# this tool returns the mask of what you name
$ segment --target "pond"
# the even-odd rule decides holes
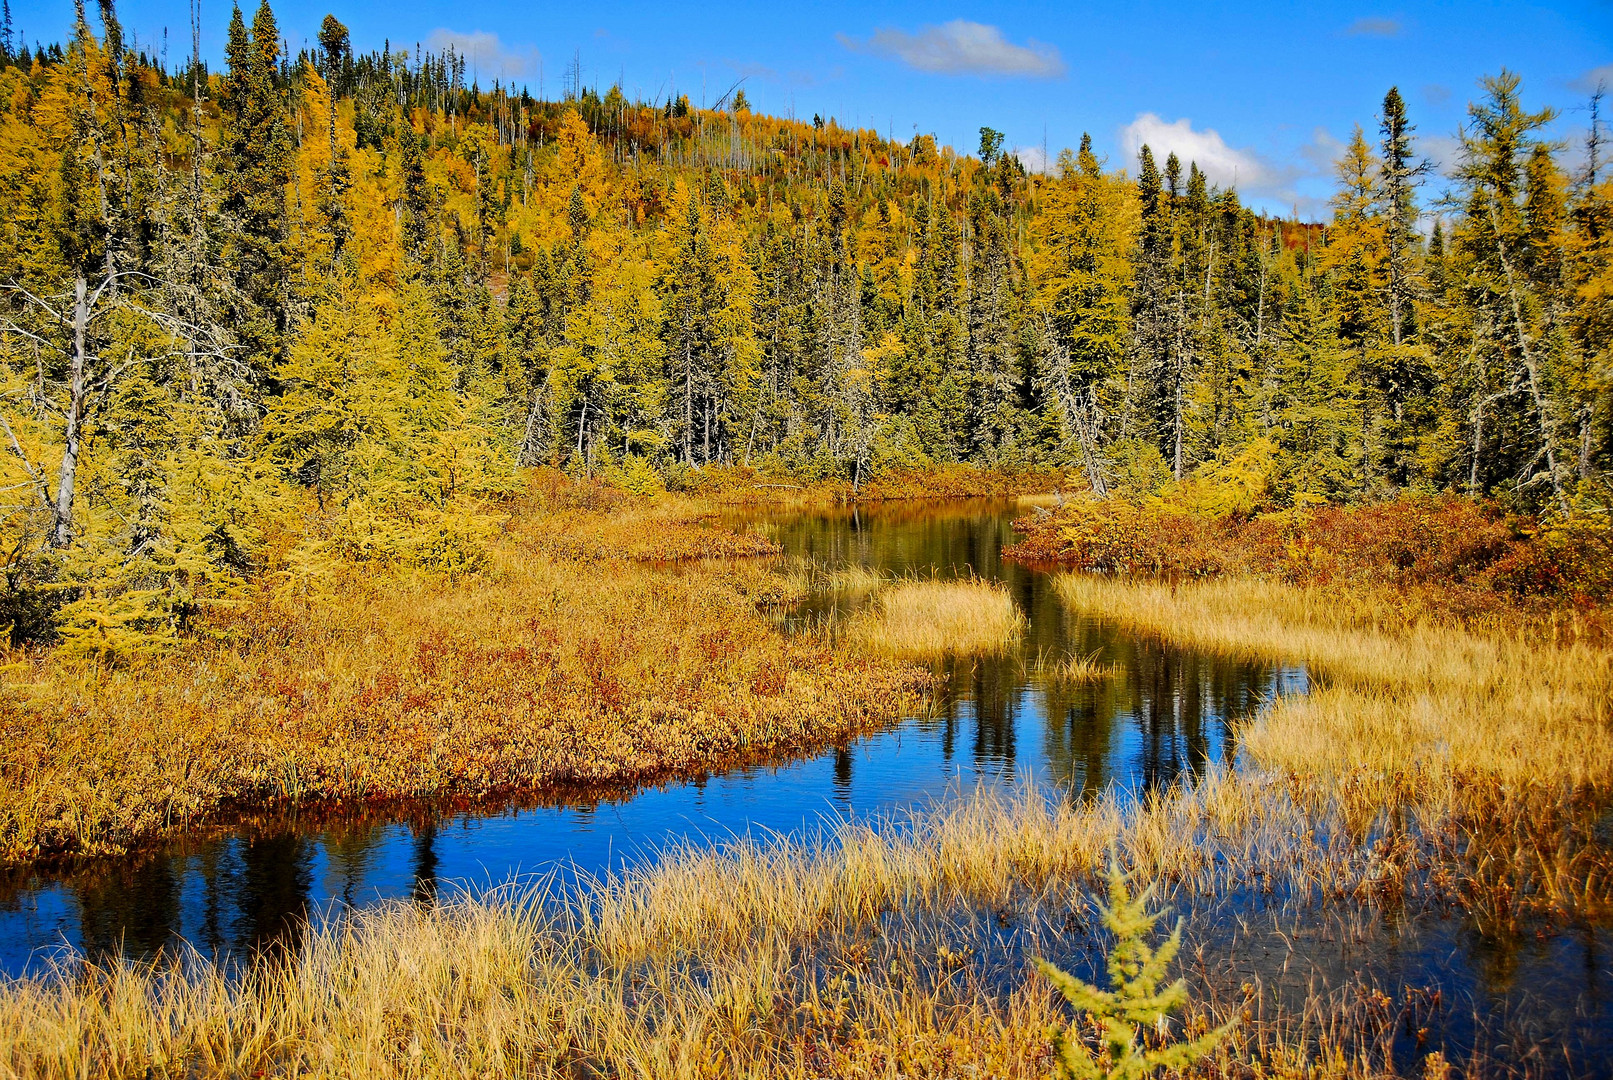
[[[1022,643],[1006,656],[946,664],[947,686],[932,710],[883,731],[783,762],[547,805],[508,804],[452,813],[415,808],[399,814],[311,820],[293,815],[252,822],[225,834],[183,839],[155,852],[71,871],[0,871],[0,971],[14,975],[38,969],[64,947],[94,955],[118,951],[145,957],[181,938],[209,954],[245,955],[255,948],[288,937],[309,910],[431,893],[444,886],[488,884],[523,874],[592,872],[650,859],[669,842],[814,829],[838,817],[879,815],[944,798],[975,785],[1059,784],[1076,796],[1111,784],[1141,791],[1235,756],[1232,726],[1279,693],[1304,692],[1304,670],[1231,661],[1161,644],[1065,610],[1047,574],[1001,559],[1001,549],[1013,540],[1011,521],[1030,511],[1010,503],[905,504],[775,515],[758,521],[795,557],[830,572],[855,566],[887,575],[976,576],[1004,583],[1029,621]],[[1093,654],[1119,671],[1098,684],[1068,690],[1043,684],[1036,662]],[[809,596],[787,620],[791,627],[832,617],[846,599],[823,592]]]
[[[593,873],[652,860],[671,842],[707,843],[741,835],[800,834],[840,819],[876,817],[952,797],[977,786],[1060,788],[1068,799],[1115,787],[1136,794],[1237,760],[1237,726],[1280,695],[1308,692],[1304,668],[1243,662],[1168,645],[1066,609],[1046,573],[1001,558],[1023,506],[966,501],[778,514],[753,520],[781,541],[787,555],[829,573],[857,567],[887,575],[975,576],[1003,583],[1028,621],[1022,642],[1005,656],[943,663],[944,688],[931,710],[884,730],[764,767],[749,767],[636,789],[454,810],[419,807],[342,816],[281,815],[180,839],[155,852],[69,871],[0,871],[0,973],[36,972],[63,954],[150,956],[183,940],[209,955],[243,957],[266,945],[292,943],[309,913],[507,881],[523,875]],[[1613,1076],[1613,934],[1606,923],[1497,931],[1459,913],[1382,913],[1348,904],[1309,912],[1286,912],[1251,889],[1189,911],[1193,937],[1227,986],[1258,979],[1298,1007],[1380,986],[1416,1018],[1387,1031],[1398,1066],[1414,1074],[1429,1043],[1530,1076]],[[1039,665],[1079,654],[1116,667],[1112,677],[1083,687],[1059,687],[1038,677]],[[838,619],[856,598],[825,589],[779,617],[786,632]]]

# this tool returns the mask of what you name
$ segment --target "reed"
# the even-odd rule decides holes
[[[870,608],[850,618],[845,635],[873,653],[908,658],[1002,654],[1018,641],[1027,623],[1005,588],[982,581],[908,580],[879,590]]]
[[[1393,899],[1381,893],[1382,857],[1342,826],[1336,809],[1319,815],[1267,780],[1216,773],[1170,797],[1134,801],[1110,794],[1077,805],[1032,794],[976,795],[898,822],[839,822],[815,835],[673,849],[658,864],[562,888],[551,880],[448,898],[435,905],[396,903],[311,926],[294,949],[253,959],[239,972],[193,955],[154,963],[112,961],[0,986],[0,1077],[311,1075],[367,1077],[508,1075],[807,1076],[880,1074],[1038,1076],[1048,1069],[1045,1031],[1059,1016],[1047,987],[1023,968],[1023,955],[1049,955],[1067,967],[1100,942],[1070,928],[1094,921],[1093,890],[1110,852],[1189,915],[1188,949],[1225,920],[1216,899],[1254,880],[1297,904],[1329,896],[1366,897],[1365,906],[1444,909],[1472,887],[1474,865],[1419,849],[1449,874],[1410,879]],[[1375,1076],[1365,1061],[1331,1062],[1293,1047],[1311,1025],[1340,1019],[1301,1006],[1289,1018],[1242,1025],[1233,1052],[1260,1055],[1276,1075]],[[1194,976],[1197,993],[1215,1006],[1192,1021],[1201,1027],[1242,1016],[1251,1002],[1230,977]]]
[[[1252,579],[1222,579],[1177,585],[1067,574],[1056,583],[1062,597],[1074,607],[1190,646],[1306,665],[1319,679],[1307,695],[1280,699],[1243,735],[1243,745],[1259,764],[1305,776],[1372,778],[1419,775],[1430,784],[1471,776],[1511,785],[1613,786],[1613,739],[1608,710],[1613,681],[1613,653],[1578,635],[1545,633],[1538,625],[1496,626],[1484,631],[1396,607],[1381,594],[1290,586]]]
[[[1487,940],[1537,933],[1543,919],[1605,919],[1613,910],[1613,861],[1604,837],[1609,792],[1608,657],[1584,635],[1445,621],[1373,593],[1312,590],[1234,579],[1175,586],[1070,575],[1057,584],[1071,605],[1186,644],[1306,664],[1316,678],[1309,696],[1276,701],[1238,735],[1250,764],[1137,798],[1107,791],[1074,801],[1038,792],[975,793],[893,820],[832,822],[814,834],[672,848],[653,865],[564,886],[551,879],[441,900],[345,913],[308,928],[294,947],[230,965],[194,956],[81,965],[0,986],[0,1077],[322,1075],[360,1078],[442,1076],[1046,1076],[1047,1029],[1068,1019],[1023,958],[1044,955],[1068,971],[1093,963],[1094,886],[1110,856],[1187,916],[1186,967],[1198,1002],[1186,1034],[1236,1021],[1228,1046],[1193,1075],[1360,1079],[1396,1073],[1393,1032],[1422,1024],[1418,999],[1358,978],[1289,992],[1249,975],[1245,955],[1306,949],[1289,918],[1355,943],[1387,922],[1460,911]],[[653,658],[619,689],[630,700],[685,677],[691,698],[737,682],[724,657],[779,658],[812,710],[841,699],[802,673],[814,659],[832,684],[886,642],[914,649],[998,648],[1015,634],[1012,598],[979,582],[879,582],[867,609],[848,622],[845,652],[817,635],[799,641],[765,633],[757,605],[769,567],[688,565],[675,574],[618,559],[563,562],[514,533],[485,588],[425,586],[399,610],[374,602],[368,610],[438,628],[481,621],[510,634],[529,623],[562,671],[634,671],[593,648],[570,652],[560,627],[592,619],[613,634],[645,633],[626,654]],[[296,662],[356,665],[359,646],[380,650],[404,622],[381,621],[353,638],[343,624],[287,630]],[[745,629],[674,663],[647,635],[697,642],[715,621]],[[1255,890],[1268,899],[1271,926],[1252,926],[1231,898]],[[481,686],[458,661],[438,660],[447,686]],[[1474,1078],[1491,1071],[1482,1054],[1459,1065]],[[105,672],[76,685],[96,703]],[[639,608],[649,581],[666,611]],[[1431,1076],[1447,1062],[1432,1045]]]
[[[1095,651],[1089,654],[1073,655],[1052,659],[1039,652],[1033,667],[1039,679],[1045,683],[1067,686],[1089,685],[1114,677],[1119,669],[1113,664],[1099,662],[1098,657],[1099,653]]]

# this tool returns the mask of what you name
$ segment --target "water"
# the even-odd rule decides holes
[[[1000,550],[1013,539],[1010,522],[1025,511],[999,502],[891,506],[776,516],[763,522],[793,555],[833,570],[857,565],[886,574],[973,575],[1004,582],[1030,623],[1021,648],[1006,657],[948,665],[948,689],[933,714],[771,767],[741,769],[605,796],[597,792],[555,805],[510,804],[451,812],[422,808],[399,814],[319,820],[289,814],[180,840],[154,853],[68,871],[0,871],[0,970],[13,975],[37,969],[61,949],[146,956],[181,939],[210,954],[241,955],[294,934],[305,913],[339,903],[361,904],[547,872],[595,871],[648,860],[669,842],[813,829],[834,818],[873,815],[919,805],[979,784],[1057,783],[1076,793],[1117,785],[1134,790],[1158,786],[1236,755],[1230,727],[1279,693],[1304,691],[1304,670],[1232,661],[1168,646],[1072,614],[1059,602],[1048,575],[1001,559]],[[1042,685],[1035,661],[1095,653],[1121,674],[1094,686],[1060,690]],[[797,622],[827,618],[847,600],[825,594],[811,596],[790,618]]]
[[[244,956],[267,944],[294,941],[305,916],[337,904],[361,905],[534,874],[592,872],[653,860],[668,843],[811,830],[835,819],[878,815],[952,796],[975,785],[1058,784],[1073,797],[1114,786],[1137,793],[1236,759],[1235,726],[1279,695],[1307,692],[1302,668],[1237,662],[1168,645],[1065,610],[1045,573],[1001,560],[1019,509],[1001,503],[954,503],[779,515],[763,521],[789,553],[832,571],[855,565],[888,574],[978,576],[1004,583],[1029,622],[1022,646],[1006,657],[941,665],[947,686],[933,714],[772,766],[740,769],[634,790],[460,810],[420,807],[327,818],[282,814],[193,835],[147,855],[65,871],[0,871],[0,973],[36,972],[61,951],[149,956],[182,940],[212,955]],[[1296,916],[1250,893],[1210,900],[1191,919],[1190,941],[1202,946],[1222,987],[1257,979],[1297,1008],[1315,995],[1375,985],[1386,988],[1405,1017],[1384,1030],[1403,1072],[1417,1075],[1425,1048],[1413,1035],[1426,1026],[1435,1041],[1533,1076],[1613,1076],[1613,933],[1606,924],[1500,931],[1458,913],[1412,915],[1346,906]],[[1037,678],[1037,661],[1092,654],[1118,668],[1117,676],[1091,686],[1058,689]],[[787,628],[833,619],[858,601],[827,592],[813,595],[783,619]],[[1036,950],[1086,970],[1101,962],[1092,939],[1055,935]],[[1017,958],[1004,971],[1019,979]]]

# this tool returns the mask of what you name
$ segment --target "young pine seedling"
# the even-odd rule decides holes
[[[1160,988],[1180,947],[1182,925],[1180,919],[1169,939],[1155,949],[1149,943],[1151,932],[1167,911],[1148,912],[1153,886],[1133,898],[1126,879],[1112,858],[1108,872],[1109,904],[1100,906],[1104,925],[1115,938],[1106,961],[1111,990],[1104,990],[1082,981],[1040,958],[1034,962],[1079,1015],[1065,1028],[1051,1030],[1057,1075],[1062,1080],[1144,1080],[1163,1068],[1179,1072],[1211,1053],[1230,1029],[1231,1023],[1194,1039],[1170,1042],[1143,1035],[1148,1027],[1163,1036],[1171,1014],[1187,1003],[1189,993],[1184,979]],[[1097,1050],[1082,1033],[1082,1017],[1083,1013],[1099,1031]]]

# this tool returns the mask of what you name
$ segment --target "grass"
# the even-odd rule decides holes
[[[531,536],[534,547],[568,560],[623,559],[642,562],[662,563],[701,559],[736,558],[777,555],[783,551],[777,542],[753,530],[737,531],[721,528],[713,520],[718,512],[697,500],[664,497],[653,503],[613,507],[609,514],[593,510],[565,510],[549,514],[543,534]]]
[[[1317,811],[1337,812],[1351,835],[1366,838],[1393,824],[1394,836],[1383,842],[1403,849],[1385,873],[1389,879],[1416,873],[1401,858],[1415,846],[1433,844],[1448,858],[1474,860],[1476,884],[1465,900],[1495,921],[1511,924],[1530,908],[1606,916],[1608,908],[1608,846],[1598,837],[1613,796],[1613,739],[1608,708],[1613,694],[1613,651],[1567,626],[1490,624],[1485,630],[1400,606],[1397,597],[1379,591],[1303,588],[1247,579],[1226,579],[1175,585],[1066,574],[1056,586],[1071,606],[1184,645],[1308,665],[1314,679],[1309,694],[1277,699],[1237,736],[1252,767],[1287,784],[1296,798]]]
[[[1034,665],[1034,670],[1040,680],[1057,685],[1068,686],[1086,685],[1103,681],[1115,676],[1119,670],[1115,664],[1105,664],[1098,661],[1098,652],[1089,654],[1067,656],[1057,659],[1050,659],[1039,653]]]
[[[669,571],[651,564],[687,555],[690,530],[718,531],[684,524],[691,505],[670,499],[663,508],[619,514],[580,508],[518,507],[485,570],[456,580],[351,573],[326,583],[329,599],[308,603],[259,601],[213,618],[208,634],[158,662],[112,669],[41,652],[12,657],[0,703],[0,859],[114,853],[235,808],[282,802],[345,804],[400,797],[477,796],[570,783],[618,783],[775,753],[889,722],[918,704],[928,676],[896,661],[867,657],[823,634],[783,634],[757,609],[770,589],[789,590],[768,565],[703,561]],[[571,537],[613,537],[618,557],[601,556],[596,543],[583,558]]]
[[[1571,620],[1511,626],[1408,603],[1404,594],[1233,578],[1174,585],[1067,574],[1056,583],[1070,606],[1182,644],[1307,665],[1315,678],[1310,694],[1274,702],[1236,736],[1248,766],[1135,799],[1105,791],[1079,800],[974,794],[897,821],[843,821],[808,837],[742,841],[667,851],[656,864],[562,890],[550,881],[428,903],[368,909],[309,928],[297,945],[231,967],[198,956],[69,966],[58,975],[0,985],[0,1076],[1046,1076],[1049,1026],[1067,1021],[1048,985],[1024,966],[1028,955],[1090,972],[1103,942],[1084,929],[1094,924],[1092,893],[1110,853],[1188,917],[1184,966],[1197,1002],[1184,1033],[1238,1023],[1225,1049],[1194,1075],[1205,1077],[1361,1078],[1403,1074],[1394,1032],[1432,1024],[1426,1000],[1363,975],[1294,986],[1282,973],[1313,958],[1318,940],[1335,936],[1353,972],[1359,948],[1385,934],[1398,946],[1423,912],[1496,943],[1537,940],[1556,921],[1604,925],[1613,916],[1613,857],[1604,839],[1613,768],[1609,653]],[[336,709],[337,690],[381,688],[380,671],[432,672],[406,690],[433,704],[430,725],[452,727],[468,701],[475,716],[523,707],[509,680],[516,655],[609,719],[650,698],[682,703],[639,729],[639,739],[709,734],[719,714],[730,732],[767,715],[788,740],[876,715],[913,686],[901,665],[860,654],[1000,649],[1019,631],[1011,597],[983,582],[873,581],[849,575],[839,584],[869,607],[847,622],[846,650],[824,637],[770,634],[757,605],[817,584],[803,568],[693,562],[673,572],[614,556],[566,561],[516,528],[483,580],[359,594],[364,619],[286,614],[274,679],[312,674],[278,697],[259,688],[253,705],[274,720],[309,710],[308,734],[334,735],[343,753],[390,753],[402,687]],[[196,693],[199,668],[182,666],[171,699],[148,674],[77,670],[80,681],[42,682],[36,701],[73,701],[79,726],[131,688],[166,703]],[[221,645],[211,679],[241,695],[270,661]],[[99,728],[62,728],[104,739],[154,713],[123,709]],[[757,674],[781,670],[780,712],[762,708]],[[449,641],[433,667],[391,642]],[[627,745],[617,728],[546,748]],[[1507,1075],[1480,1055],[1458,1063],[1465,1076]],[[377,727],[350,737],[331,719],[380,716]],[[1550,1026],[1528,1035],[1537,1061],[1556,1051]],[[470,645],[550,650],[484,659]],[[1100,671],[1093,656],[1065,661],[1072,679]],[[155,741],[116,759],[127,769],[160,749]],[[405,736],[398,761],[412,761],[428,745]],[[48,663],[33,669],[41,679],[68,680]],[[185,699],[229,708],[226,693]],[[207,742],[186,751],[194,762],[220,747]],[[802,730],[802,710],[831,717]],[[588,673],[610,673],[614,699]]]
[[[891,584],[878,591],[870,607],[847,620],[846,637],[873,653],[908,658],[926,658],[947,655],[974,655],[1001,654],[1014,644],[1024,632],[1026,621],[1005,589],[979,579],[958,581],[907,581]]]
[[[1067,604],[1192,647],[1305,664],[1323,678],[1307,695],[1279,700],[1243,737],[1243,746],[1259,764],[1305,776],[1386,778],[1413,771],[1431,784],[1471,776],[1514,785],[1613,786],[1613,738],[1608,708],[1613,687],[1613,652],[1569,632],[1558,636],[1535,624],[1480,630],[1398,607],[1379,593],[1296,587],[1250,579],[1225,579],[1176,585],[1067,574],[1056,585]]]
[[[1073,805],[1031,797],[974,797],[888,827],[844,821],[822,836],[673,850],[658,864],[563,891],[540,882],[427,905],[393,904],[316,926],[290,951],[260,957],[240,975],[198,958],[142,963],[122,961],[9,984],[0,995],[0,1075],[37,1077],[183,1075],[347,1076],[616,1075],[668,1076],[1046,1075],[1046,1027],[1060,1016],[1047,987],[1024,967],[1025,955],[1048,955],[1067,968],[1090,962],[1091,939],[1072,929],[1093,921],[1092,890],[1108,853],[1163,887],[1167,900],[1189,914],[1188,952],[1225,918],[1215,900],[1254,880],[1291,897],[1359,896],[1377,912],[1454,904],[1480,883],[1474,863],[1444,859],[1448,877],[1402,881],[1393,899],[1382,891],[1383,856],[1327,815],[1317,816],[1277,786],[1219,773],[1171,798],[1131,803],[1110,795]],[[1373,1076],[1385,1061],[1363,1053],[1331,1064],[1293,1049],[1318,1022],[1349,1047],[1337,1017],[1272,999],[1241,1027],[1223,1062],[1262,1054],[1260,1076]],[[1251,988],[1194,975],[1199,1000],[1222,1002],[1191,1020],[1201,1028],[1251,1011]],[[1278,925],[1263,945],[1287,941]]]

